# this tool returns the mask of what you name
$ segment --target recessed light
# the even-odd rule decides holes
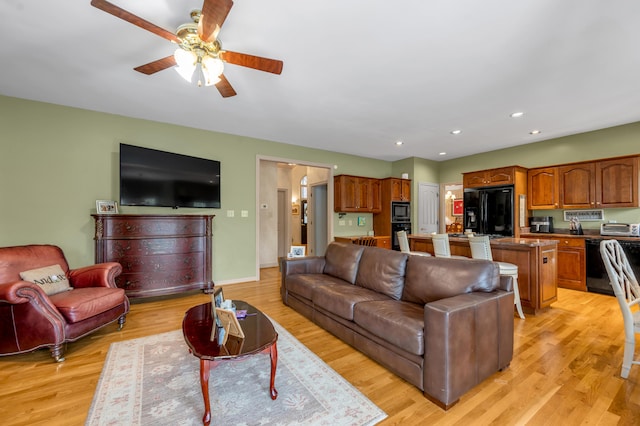
[[[454,130],[453,129],[450,133],[454,135],[457,135],[461,133],[462,131],[458,129]]]
[[[440,152],[439,155],[442,156],[446,155],[448,153],[444,152]]]
[[[519,118],[523,116],[524,114],[524,112],[515,112],[509,115],[511,116],[509,117],[514,118]]]
[[[541,131],[539,130],[533,130],[529,132],[532,135],[537,135],[541,133]]]
[[[394,143],[398,146],[404,145],[403,144],[404,142],[399,140]]]

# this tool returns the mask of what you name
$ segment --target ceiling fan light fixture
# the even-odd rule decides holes
[[[174,57],[178,66],[183,67],[190,67],[195,68],[197,60],[197,55],[192,51],[188,51],[179,46],[174,53]]]
[[[202,70],[204,77],[206,86],[214,85],[220,81],[220,75],[222,74],[224,67],[223,62],[219,58],[215,58],[207,55],[202,58],[201,64]]]
[[[174,57],[176,61],[177,65],[175,68],[179,75],[183,78],[188,82],[192,82],[193,75],[196,68],[197,61],[197,57],[194,52],[188,51],[178,47],[174,53]]]

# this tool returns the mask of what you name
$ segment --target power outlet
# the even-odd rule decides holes
[[[234,217],[235,215],[235,211],[233,210],[227,210],[227,217]]]
[[[241,213],[241,217],[247,218],[248,216],[249,218],[249,214],[247,210],[242,210]]]

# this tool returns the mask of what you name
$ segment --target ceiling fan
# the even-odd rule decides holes
[[[192,22],[179,26],[175,34],[168,31],[125,10],[105,0],[91,0],[91,5],[179,45],[174,54],[134,68],[138,72],[150,75],[162,70],[175,66],[177,71],[188,81],[197,80],[198,85],[215,85],[218,90],[223,97],[235,96],[236,92],[222,73],[224,62],[280,75],[283,65],[283,61],[271,59],[231,51],[223,50],[220,42],[217,37],[224,22],[233,4],[233,0],[205,0],[201,11],[195,10],[191,12]]]

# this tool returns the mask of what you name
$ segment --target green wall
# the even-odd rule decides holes
[[[95,199],[118,200],[118,155],[120,142],[219,160],[222,164],[222,209],[181,209],[180,213],[214,214],[214,281],[223,282],[255,276],[256,218],[256,157],[261,156],[335,165],[334,174],[349,174],[382,178],[407,173],[414,183],[412,197],[417,200],[417,182],[450,183],[461,182],[463,172],[513,165],[532,167],[640,153],[640,122],[441,162],[412,158],[390,162],[238,136],[0,96],[0,126],[2,133],[0,163],[0,246],[40,243],[50,243],[62,246],[72,267],[93,263],[93,221],[90,214],[95,212]],[[604,218],[621,222],[640,222],[640,209],[607,209]],[[120,207],[122,213],[176,213],[172,209]],[[557,227],[565,227],[561,210],[535,212],[553,215]],[[249,218],[240,218],[238,210],[249,210]],[[235,218],[226,217],[226,210],[236,210]],[[599,223],[584,223],[585,228],[598,227]],[[333,229],[338,233],[336,217]]]
[[[201,157],[221,160],[221,209],[180,209],[179,213],[214,214],[214,280],[219,283],[255,276],[256,258],[256,156],[262,156],[337,165],[335,172],[384,178],[392,173],[389,162],[179,126],[0,96],[0,128],[2,132],[0,166],[0,246],[45,243],[59,245],[64,251],[71,266],[76,267],[94,263],[93,235],[94,224],[90,214],[95,213],[96,199],[119,200],[119,142]],[[139,208],[119,207],[122,213],[141,213],[174,214],[171,208]],[[226,210],[236,210],[235,218],[227,218]],[[249,210],[249,218],[240,217],[239,210]]]

